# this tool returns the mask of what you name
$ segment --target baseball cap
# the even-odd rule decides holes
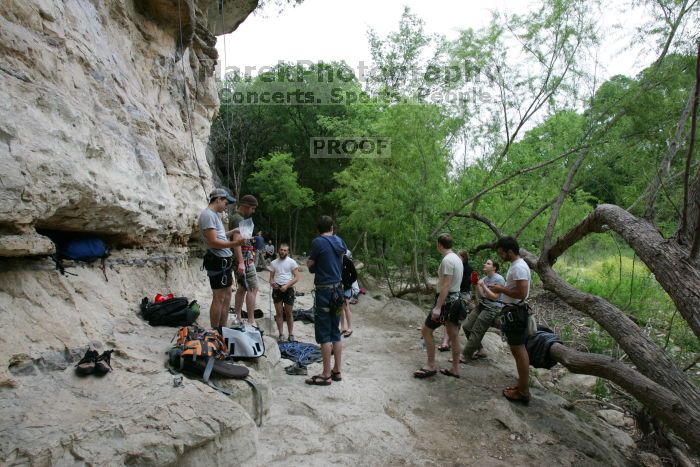
[[[229,203],[235,203],[236,199],[232,196],[230,195],[226,189],[222,188],[215,188],[209,195],[209,202],[216,198],[220,198],[222,197],[227,199]]]

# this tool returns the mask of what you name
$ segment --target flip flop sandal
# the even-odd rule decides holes
[[[311,385],[315,385],[326,386],[331,384],[331,376],[327,377],[324,377],[320,375],[316,375],[304,381],[306,382],[304,383]]]
[[[460,356],[459,361],[460,364],[468,364],[468,361],[462,356]],[[452,358],[449,358],[448,361],[450,363],[452,363]]]
[[[342,332],[342,336],[346,338],[350,337],[353,333],[353,330],[347,331],[347,330]]]
[[[446,376],[448,376],[456,378],[460,378],[460,375],[456,373],[454,373],[449,369],[444,368],[440,370],[440,373]]]
[[[331,377],[332,381],[337,382],[338,382],[342,381],[342,377],[341,372],[333,372],[332,370],[331,375]]]
[[[523,394],[516,388],[515,389],[511,388],[505,388],[502,393],[505,398],[512,402],[518,402],[523,404],[528,405],[531,399],[529,395],[527,396]]]
[[[441,352],[451,351],[451,347],[448,345],[439,345],[437,349]]]
[[[430,377],[431,377],[437,374],[437,370],[432,370],[428,369],[422,368],[420,369],[415,371],[413,374],[414,377],[420,379],[424,379]]]
[[[477,351],[472,357],[472,359],[477,360],[482,359],[486,359],[487,357],[487,355],[485,354],[479,354]]]

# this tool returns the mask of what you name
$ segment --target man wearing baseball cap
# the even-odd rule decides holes
[[[239,232],[233,230],[226,232],[222,221],[219,215],[224,211],[230,203],[235,203],[235,199],[224,188],[217,188],[210,193],[208,207],[199,215],[198,224],[201,235],[207,246],[207,251],[204,257],[204,267],[210,280],[213,296],[210,312],[210,323],[212,328],[220,328],[226,325],[231,301],[233,277],[232,278],[233,258],[232,248],[239,247],[243,242]]]
[[[255,264],[256,249],[252,238],[244,239],[243,245],[234,247],[234,262],[236,266],[236,277],[238,284],[235,296],[235,311],[237,320],[241,320],[243,303],[245,300],[248,323],[253,326],[257,326],[254,315],[257,290],[258,290],[257,275]],[[242,220],[249,218],[254,214],[258,204],[257,199],[252,195],[248,194],[241,197],[238,203],[236,211],[229,219],[229,228],[233,229],[237,229]]]

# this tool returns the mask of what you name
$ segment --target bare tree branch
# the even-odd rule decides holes
[[[520,236],[529,225],[533,221],[540,215],[556,202],[559,196],[559,194],[556,196],[536,210],[525,220],[519,229],[515,232],[514,236],[517,240]],[[572,191],[576,189],[577,188],[572,188]]]
[[[568,173],[567,177],[557,198],[554,204],[550,218],[544,235],[542,251],[547,252],[551,244],[551,241],[555,226],[558,219],[560,210],[568,194],[574,178],[584,160],[588,154],[588,151],[583,151],[578,157],[572,165]]]
[[[491,220],[484,216],[477,213],[473,212],[467,214],[451,212],[447,212],[442,215],[450,215],[454,217],[470,218],[478,221],[484,224],[499,238],[505,236],[505,235]]]
[[[689,7],[688,5],[688,0],[684,0],[678,15],[673,21],[671,18],[671,12],[664,8],[660,2],[659,4],[663,10],[666,22],[670,28],[668,35],[661,52],[654,64],[655,67],[660,64],[667,54],[674,39],[678,29],[686,13],[689,12],[697,1],[698,0],[694,0]]]
[[[700,355],[698,355],[692,362],[682,369],[685,372],[689,370],[699,362],[700,362]]]
[[[659,188],[663,185],[663,177],[668,175],[672,163],[680,149],[685,138],[685,130],[687,121],[693,105],[695,94],[695,90],[691,90],[687,103],[676,126],[674,134],[667,142],[667,151],[656,171],[655,176],[650,182],[645,192],[647,195],[647,201],[643,217],[653,222],[655,214],[655,204],[658,197]]]
[[[700,40],[697,44],[698,50],[696,60],[696,79],[693,103],[693,107],[691,117],[691,126],[689,140],[688,151],[686,159],[684,179],[684,188],[683,211],[679,229],[679,238],[682,240],[690,240],[694,243],[695,234],[687,235],[686,231],[689,221],[689,182],[691,162],[694,154],[694,147],[697,123],[697,109],[700,98]]]
[[[525,168],[519,170],[502,179],[490,186],[481,190],[475,195],[469,198],[462,203],[458,209],[454,211],[435,228],[431,233],[431,237],[433,237],[453,218],[470,204],[483,195],[508,182],[518,176],[533,172],[552,164],[566,157],[583,149],[590,147],[590,145],[582,145],[569,150],[553,158],[538,164]]]

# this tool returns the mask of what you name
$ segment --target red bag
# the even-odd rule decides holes
[[[479,279],[478,273],[476,271],[472,271],[470,279],[472,284],[475,285],[478,283]]]
[[[174,298],[174,294],[170,293],[166,295],[165,296],[159,293],[154,297],[153,303],[160,303],[167,300]]]

